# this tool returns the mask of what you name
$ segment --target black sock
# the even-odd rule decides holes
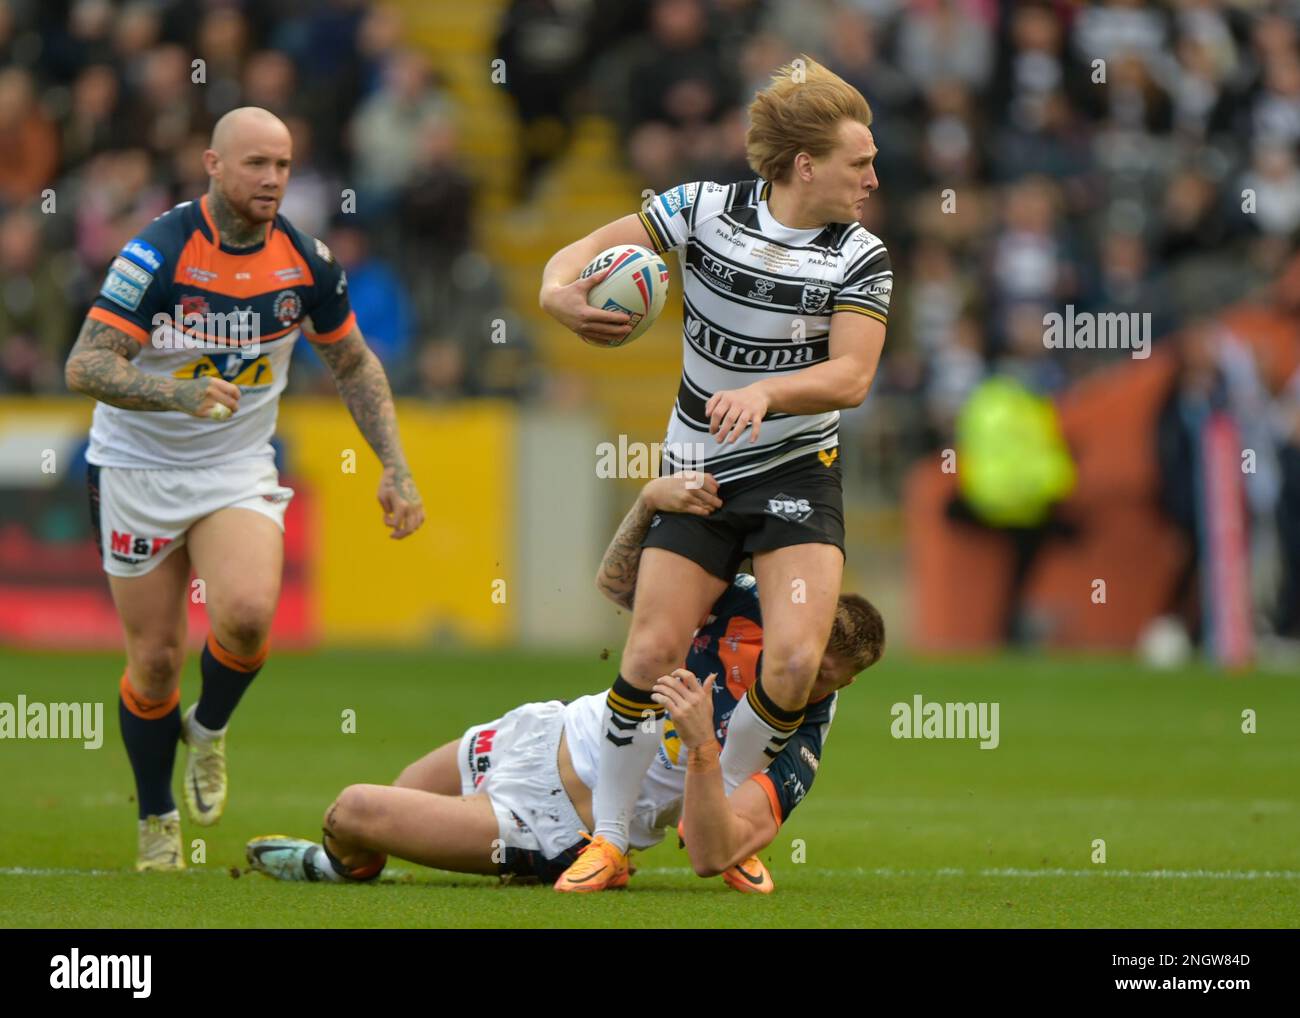
[[[121,733],[135,777],[139,818],[164,815],[176,809],[171,787],[173,769],[181,724],[179,705],[179,688],[165,701],[151,701],[143,698],[131,687],[124,671],[120,685],[119,714]]]
[[[194,717],[199,724],[210,730],[220,730],[225,728],[242,696],[260,670],[267,654],[266,646],[254,657],[240,657],[229,652],[217,642],[214,636],[210,633],[201,656],[202,687]]]

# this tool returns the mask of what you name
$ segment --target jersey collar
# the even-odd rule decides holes
[[[237,256],[255,254],[264,249],[270,241],[275,228],[275,219],[271,221],[264,240],[255,245],[239,248],[231,247],[222,242],[209,208],[208,194],[204,193],[200,199],[199,205],[203,217],[211,236],[212,243],[219,248],[222,252]]]

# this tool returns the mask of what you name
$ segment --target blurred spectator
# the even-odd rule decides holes
[[[62,376],[62,360],[73,339],[71,313],[66,291],[67,266],[44,250],[40,215],[28,208],[11,211],[0,220],[0,365],[0,391],[36,392],[50,390]]]
[[[59,158],[57,129],[44,112],[36,98],[31,75],[21,68],[11,67],[0,72],[0,204],[20,204],[38,196],[43,188],[51,183]]]
[[[913,83],[921,88],[928,88],[944,82],[957,82],[970,89],[982,90],[991,78],[994,60],[993,36],[990,5],[960,0],[921,0],[909,6],[908,16],[903,19],[898,41],[900,67]]]
[[[408,355],[412,329],[412,316],[410,302],[394,268],[371,251],[365,227],[342,216],[328,235],[328,244],[335,258],[347,273],[349,299],[367,344],[380,358],[389,371],[401,366]]]
[[[1007,328],[1006,315],[1019,304],[1029,303],[1051,307],[1071,300],[1076,293],[1076,271],[1061,228],[1057,190],[1047,178],[1028,178],[1009,186],[1004,193],[1003,226],[993,242],[990,254],[990,285],[995,321],[1000,329]]]
[[[98,286],[110,262],[137,231],[169,207],[169,195],[153,180],[151,159],[141,147],[101,153],[93,158],[78,177],[74,204],[77,236],[77,251]]]
[[[340,211],[342,202],[341,185],[337,178],[326,170],[317,159],[314,134],[310,123],[305,117],[291,116],[284,120],[291,134],[293,149],[293,161],[291,181],[279,211],[296,226],[312,236],[319,237],[324,235],[333,216]]]
[[[529,194],[543,168],[566,149],[572,132],[572,94],[586,75],[595,5],[557,2],[550,0],[512,0],[506,12],[494,47],[505,71],[504,86],[513,101],[520,124],[519,143],[520,162],[516,190],[521,199]]]
[[[120,108],[120,88],[116,72],[109,64],[94,64],[82,71],[73,85],[70,110],[64,124],[62,135],[62,158],[69,163],[79,163],[119,142],[126,132],[125,119]]]
[[[737,82],[709,29],[707,13],[701,0],[655,0],[652,7],[649,36],[629,43],[620,61],[622,72],[620,126],[626,131],[630,160],[655,189],[671,185],[675,165],[690,148],[692,139],[704,136],[737,101]]]
[[[400,191],[411,183],[417,166],[419,140],[431,122],[449,115],[449,105],[431,79],[427,57],[415,51],[407,50],[396,56],[387,66],[382,87],[360,105],[350,126],[354,156],[358,210],[368,216],[391,214]]]

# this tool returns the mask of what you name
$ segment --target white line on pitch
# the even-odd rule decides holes
[[[801,872],[823,877],[864,876],[883,878],[950,877],[1056,878],[1167,879],[1247,880],[1300,880],[1300,871],[1284,870],[1178,870],[1078,869],[1055,868],[1051,869],[987,868],[976,870],[946,867],[927,870],[922,869],[862,868],[825,868],[805,869]],[[130,869],[92,869],[5,867],[0,869],[0,876],[134,876]],[[656,875],[689,875],[693,871],[687,867],[638,867],[638,873]],[[190,873],[221,876],[229,879],[229,867],[192,867]],[[445,872],[419,869],[394,868],[385,875],[390,877]]]

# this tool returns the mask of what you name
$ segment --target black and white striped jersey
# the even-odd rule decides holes
[[[860,313],[887,322],[892,284],[890,258],[882,241],[856,223],[833,223],[817,229],[791,229],[776,221],[767,208],[771,184],[760,179],[727,185],[709,182],[683,183],[655,197],[639,216],[659,253],[683,248],[683,370],[677,398],[669,420],[662,467],[665,474],[684,469],[704,469],[722,484],[769,470],[795,457],[838,446],[838,411],[809,415],[771,413],[764,419],[758,442],[751,446],[746,435],[734,444],[718,445],[709,432],[704,406],[714,392],[741,388],[766,376],[785,375],[828,360],[831,315],[838,312]]]

